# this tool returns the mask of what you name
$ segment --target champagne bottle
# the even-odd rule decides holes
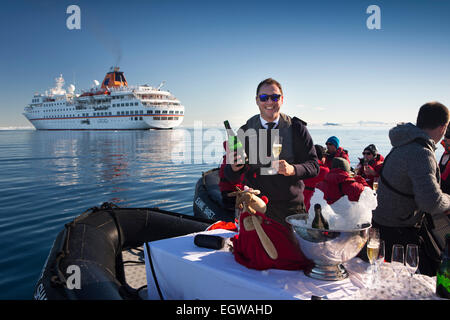
[[[312,224],[312,228],[328,230],[329,229],[329,225],[326,219],[323,217],[322,212],[321,205],[319,204],[315,204],[314,207],[315,216],[313,221]]]
[[[248,163],[248,158],[245,152],[242,142],[241,142],[236,134],[231,127],[228,121],[229,120],[224,120],[224,125],[226,129],[228,137],[228,149],[234,152],[238,152],[236,153],[241,156],[242,161],[244,161],[244,163]]]
[[[446,234],[446,243],[445,248],[442,254],[442,259],[439,266],[436,277],[436,292],[437,296],[442,297],[440,298],[450,299],[450,234]]]

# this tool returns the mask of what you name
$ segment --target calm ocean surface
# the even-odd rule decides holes
[[[195,184],[202,172],[218,166],[222,159],[222,139],[226,136],[223,129],[204,129],[199,133],[190,128],[167,131],[62,131],[0,130],[0,252],[0,299],[31,299],[34,287],[57,233],[72,219],[88,209],[106,202],[113,202],[122,207],[159,207],[166,210],[192,215],[192,202]],[[388,134],[389,127],[313,127],[309,129],[315,143],[324,145],[327,138],[332,135],[339,136],[342,146],[348,150],[353,166],[357,162],[365,146],[374,142],[381,154],[386,155],[390,149]],[[438,160],[443,151],[440,146],[436,153]]]

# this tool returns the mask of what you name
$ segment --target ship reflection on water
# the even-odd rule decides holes
[[[212,155],[214,163],[195,162],[195,149],[192,142],[193,131],[184,129],[174,130],[122,131],[35,131],[29,133],[30,157],[35,157],[31,164],[34,178],[54,191],[55,198],[59,201],[63,198],[67,201],[80,201],[79,206],[87,208],[109,201],[122,206],[145,207],[158,207],[192,215],[192,200],[195,184],[202,172],[219,165],[223,156],[221,136],[216,141],[218,152]],[[180,161],[180,157],[187,156],[188,161]]]

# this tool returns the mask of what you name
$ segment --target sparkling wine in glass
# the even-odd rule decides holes
[[[281,136],[277,136],[278,140],[277,142],[276,140],[272,146],[272,155],[274,160],[278,160],[282,150],[282,143],[283,139]],[[276,170],[274,169],[271,170],[272,174],[276,174]]]
[[[369,231],[369,238],[367,243],[367,247],[366,249],[368,258],[371,265],[371,287],[375,282],[375,263],[377,258],[378,258],[380,242],[379,230],[375,228],[370,228]]]
[[[378,255],[375,262],[376,268],[376,276],[378,282],[379,280],[380,270],[381,266],[385,260],[385,242],[382,240],[380,240]]]

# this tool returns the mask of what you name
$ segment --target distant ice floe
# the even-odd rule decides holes
[[[316,188],[310,202],[311,206],[308,213],[309,215],[307,225],[311,226],[313,220],[315,215],[314,210],[314,205],[317,203],[321,204],[323,217],[328,220],[330,230],[348,230],[358,228],[367,223],[371,223],[372,217],[372,212],[377,206],[377,199],[373,190],[366,186],[360,196],[359,201],[350,201],[346,195],[342,197],[337,201],[331,205],[327,204],[322,191]]]

